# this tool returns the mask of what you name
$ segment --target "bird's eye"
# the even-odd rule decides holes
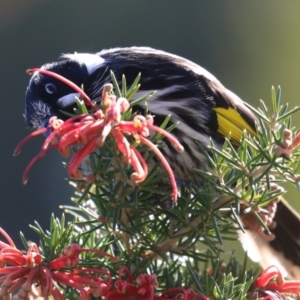
[[[45,86],[45,91],[49,94],[54,94],[57,90],[56,86],[52,83],[47,83]]]

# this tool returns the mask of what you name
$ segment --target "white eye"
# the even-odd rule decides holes
[[[56,86],[52,83],[47,83],[45,86],[45,91],[49,94],[54,94],[57,90]]]

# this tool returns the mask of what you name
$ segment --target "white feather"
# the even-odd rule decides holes
[[[300,268],[284,257],[281,253],[276,251],[270,246],[269,242],[265,240],[261,237],[250,230],[246,230],[246,232],[238,231],[240,241],[244,249],[247,253],[251,260],[259,263],[263,269],[264,269],[272,265],[276,266],[280,271],[284,277],[288,276],[293,279],[300,279]]]
[[[85,65],[88,71],[89,76],[90,75],[97,69],[103,65],[105,61],[103,58],[95,54],[85,53],[79,53],[75,52],[74,54],[64,54],[63,53],[62,58],[67,58],[79,62],[77,63],[83,64]]]

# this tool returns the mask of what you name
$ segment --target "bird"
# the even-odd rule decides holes
[[[160,149],[169,162],[177,178],[185,179],[190,177],[193,169],[202,169],[208,167],[207,159],[199,150],[199,143],[206,149],[212,139],[220,148],[223,143],[225,137],[231,134],[231,142],[237,146],[245,129],[252,135],[256,135],[256,128],[257,118],[242,99],[228,89],[212,74],[197,64],[180,56],[148,47],[122,47],[118,48],[105,49],[97,53],[81,53],[63,54],[58,60],[51,63],[44,64],[41,69],[49,70],[67,78],[79,87],[83,86],[86,94],[98,104],[101,100],[101,92],[104,84],[111,82],[111,70],[119,81],[124,73],[129,86],[141,72],[140,88],[135,97],[156,91],[147,104],[149,112],[154,115],[154,123],[159,126],[170,114],[170,125],[177,124],[172,133],[179,141],[186,151],[179,154],[167,140],[166,146]],[[240,235],[244,247],[252,259],[259,262],[263,268],[275,263],[285,275],[295,279],[300,279],[300,230],[300,215],[283,198],[277,205],[277,209],[273,220],[277,225],[269,230],[275,237],[272,241],[264,239],[249,229],[245,233]],[[24,119],[33,130],[46,127],[50,118],[56,116],[65,121],[69,116],[64,112],[73,113],[76,106],[76,99],[78,95],[68,86],[54,78],[36,71],[30,79],[25,96],[25,108]],[[146,103],[142,102],[135,109],[143,111]]]

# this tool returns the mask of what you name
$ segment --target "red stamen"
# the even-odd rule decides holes
[[[127,267],[123,266],[122,265],[119,269],[118,274],[120,280],[122,277],[122,273],[124,272],[127,276],[129,278],[129,282],[132,283],[133,283],[133,278],[131,273]]]
[[[28,294],[31,290],[31,287],[34,282],[35,277],[37,277],[39,270],[38,268],[31,268],[29,272],[27,276],[28,276],[26,281],[23,285],[19,293],[18,294],[19,298],[24,299],[26,299],[28,295]]]
[[[144,181],[148,173],[148,166],[145,161],[141,154],[137,151],[137,149],[131,146],[130,147],[131,151],[133,151],[133,152],[137,158],[136,160],[132,160],[132,165],[137,172],[138,173],[134,173],[131,175],[131,179],[135,182],[140,182]]]
[[[69,274],[62,272],[52,272],[51,275],[52,279],[59,283],[72,287],[78,291],[83,298],[84,299],[88,299],[88,295],[87,293],[81,285],[77,283],[74,277],[69,275]]]
[[[7,291],[8,295],[9,294],[21,287],[26,281],[26,278],[24,277],[20,277],[22,278],[19,278],[16,280],[14,282]]]
[[[15,244],[14,243],[10,237],[3,228],[0,227],[0,232],[6,239],[11,247],[16,248]],[[1,246],[0,244],[0,248],[2,248]]]
[[[148,127],[149,129],[159,133],[166,137],[175,147],[179,152],[185,151],[184,150],[184,148],[174,136],[165,130],[159,127],[154,125],[148,124]]]
[[[37,161],[44,156],[47,151],[51,149],[52,148],[48,148],[46,151],[42,152],[41,152],[32,159],[29,163],[25,169],[24,173],[23,174],[22,181],[24,185],[27,184],[28,178],[28,174],[32,167],[36,162]]]
[[[53,285],[52,292],[51,294],[55,300],[65,300],[65,299],[58,289]]]
[[[173,189],[172,195],[172,199],[176,202],[177,201],[178,193],[177,186],[174,174],[169,164],[161,152],[152,142],[145,138],[141,136],[140,137],[141,142],[149,147],[155,154],[159,159],[166,170],[169,176],[171,185]]]
[[[87,142],[87,144],[76,153],[75,153],[70,162],[69,165],[68,171],[70,176],[74,178],[78,178],[79,174],[78,172],[78,168],[81,163],[85,158],[88,155],[94,150],[96,145],[97,139],[97,137],[95,137],[93,138]]]
[[[17,146],[15,150],[13,155],[16,156],[20,154],[21,150],[21,149],[26,142],[32,138],[38,135],[45,133],[48,129],[49,128],[42,128],[40,129],[39,129],[31,133],[22,140]]]
[[[276,266],[270,266],[262,272],[260,276],[256,279],[254,286],[257,288],[265,287],[269,282],[271,280],[274,278],[276,278],[277,283],[280,284],[284,282],[282,275],[279,270]]]
[[[108,257],[110,259],[114,262],[118,262],[119,260],[119,259],[103,251],[102,251],[95,249],[81,249],[80,252],[90,252],[95,253],[101,256]]]
[[[51,273],[49,269],[44,266],[41,266],[40,269],[41,279],[42,294],[45,295],[49,295],[53,289],[53,284],[51,276]]]
[[[104,281],[107,282],[109,284],[111,284],[112,280],[112,276],[111,276],[110,272],[104,269],[85,268],[83,269],[77,269],[72,272],[77,275],[78,274],[89,272],[102,274],[108,277],[108,281]],[[102,278],[97,277],[100,279]]]

